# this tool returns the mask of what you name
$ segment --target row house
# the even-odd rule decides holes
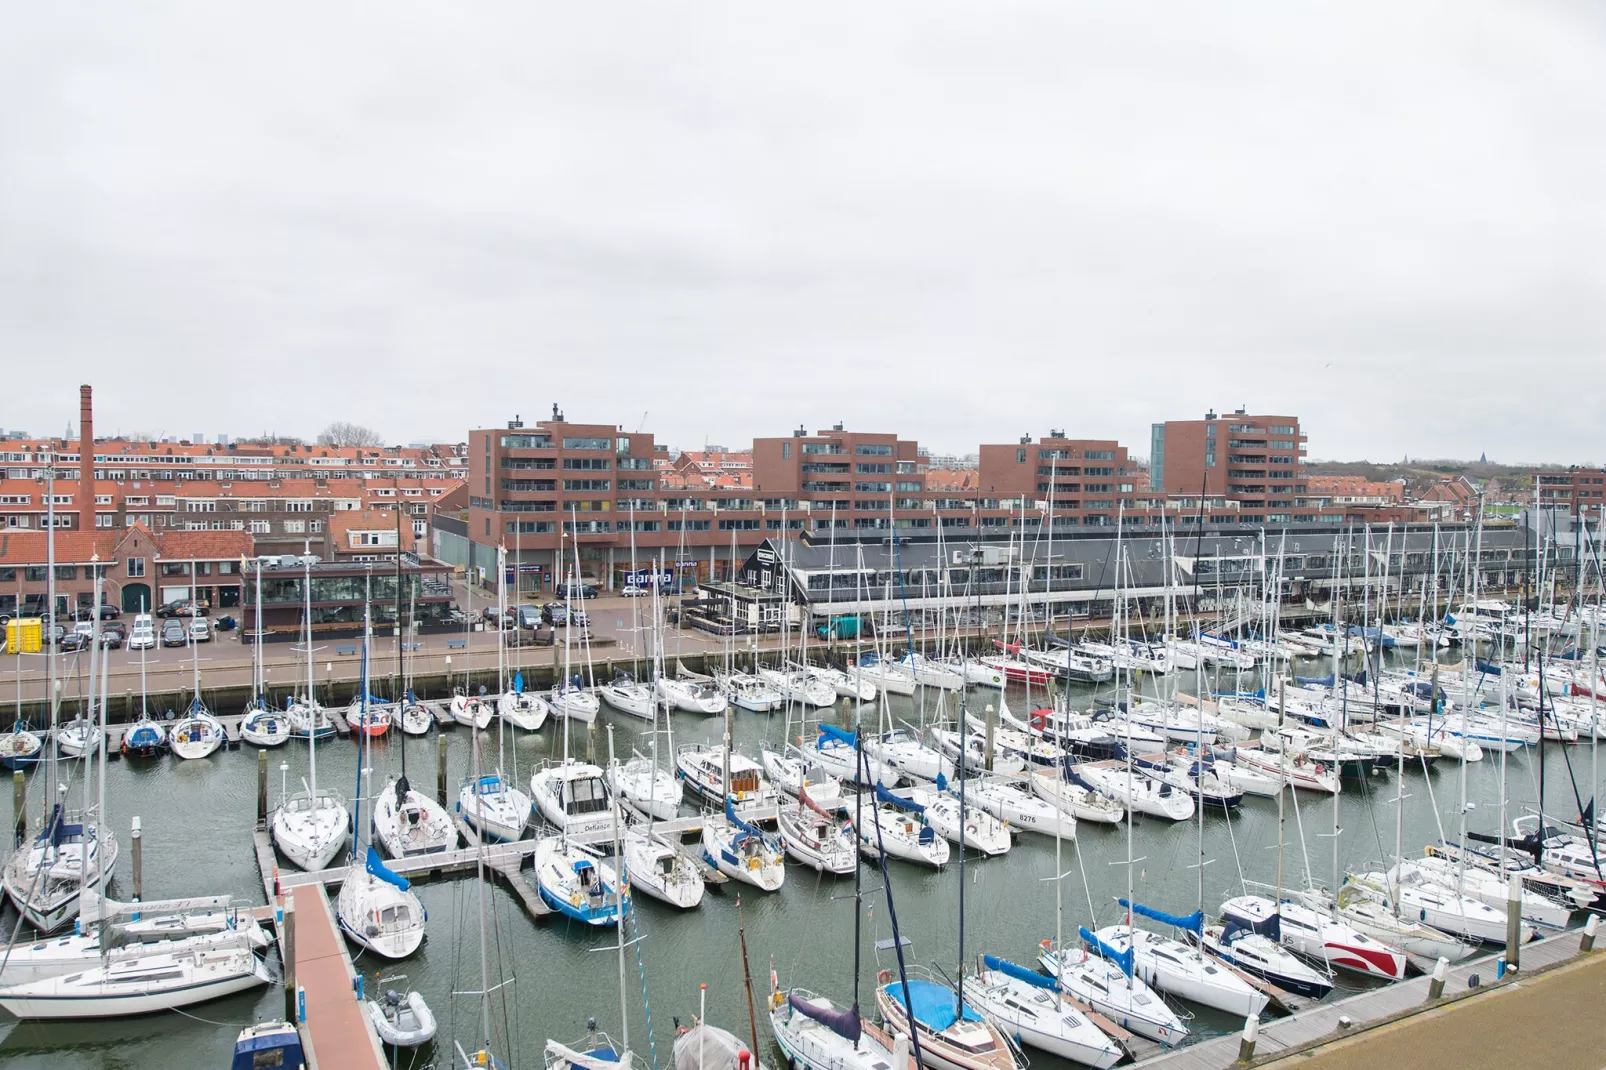
[[[57,531],[52,555],[48,531],[0,531],[0,616],[42,616],[52,589],[51,562],[53,555],[56,610],[62,614],[92,606],[97,574],[103,581],[103,598],[126,613],[150,611],[152,607],[192,597],[204,599],[213,607],[225,611],[241,605],[241,563],[256,553],[251,534],[239,531],[152,531],[139,524],[122,530],[87,532]]]

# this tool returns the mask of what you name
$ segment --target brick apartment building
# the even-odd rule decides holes
[[[1565,508],[1571,515],[1586,517],[1598,524],[1606,510],[1606,469],[1574,466],[1564,470],[1547,470],[1535,474],[1529,489],[1530,498],[1536,490],[1540,508]]]
[[[1202,420],[1168,421],[1152,425],[1150,466],[1156,487],[1169,495],[1189,495],[1215,499],[1237,512],[1237,522],[1254,525],[1321,521],[1321,504],[1309,497],[1307,483],[1301,469],[1306,439],[1295,416],[1251,415],[1241,410],[1222,416],[1211,410]]]

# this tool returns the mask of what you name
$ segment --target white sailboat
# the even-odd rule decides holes
[[[784,850],[797,862],[820,873],[846,875],[854,872],[858,862],[856,836],[850,822],[843,821],[839,814],[822,806],[811,797],[807,785],[802,785],[795,806],[784,802],[777,809],[777,820]]]
[[[226,733],[221,722],[209,712],[197,697],[192,704],[189,714],[174,725],[170,733],[172,752],[180,758],[194,760],[205,758],[216,751],[225,741]]]
[[[317,781],[316,730],[309,733],[309,779],[304,791],[281,799],[270,826],[270,836],[276,847],[293,863],[305,871],[323,870],[347,842],[351,826],[349,813],[343,802],[333,793],[319,789]],[[315,695],[313,669],[310,560],[305,566],[304,583],[308,696]],[[322,709],[308,705],[309,728],[316,723],[310,715]]]

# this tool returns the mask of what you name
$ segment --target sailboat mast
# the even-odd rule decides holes
[[[316,764],[316,739],[318,724],[318,705],[316,700],[312,642],[311,590],[310,553],[304,557],[304,607],[306,623],[306,651],[307,663],[309,746],[309,781],[310,803],[315,809],[317,797]]]
[[[94,616],[92,626],[93,631],[89,671],[88,704],[87,718],[92,724],[96,716],[96,692],[98,660],[110,660],[101,654],[99,641],[100,621],[101,580],[98,567],[94,567]],[[92,748],[85,751],[85,768],[83,788],[84,823],[87,831],[91,802],[90,796],[91,786],[90,767],[92,760]],[[104,704],[105,696],[100,694],[100,702]],[[47,737],[46,743],[50,746],[51,740]]]

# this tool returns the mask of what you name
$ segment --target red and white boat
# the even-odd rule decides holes
[[[1004,644],[995,640],[994,645],[1003,653],[979,659],[981,664],[992,670],[1003,674],[1008,682],[1046,687],[1054,677],[1053,670],[1021,659],[1019,655],[1020,647],[1015,644]]]
[[[1404,951],[1365,934],[1329,914],[1295,902],[1278,903],[1262,896],[1240,896],[1225,901],[1222,905],[1223,920],[1277,940],[1284,946],[1309,959],[1364,975],[1387,980],[1401,980],[1405,977],[1408,959]]]
[[[345,718],[352,732],[374,737],[380,737],[387,734],[392,724],[391,712],[388,704],[382,704],[372,701],[364,704],[359,697],[353,699],[345,712]]]

